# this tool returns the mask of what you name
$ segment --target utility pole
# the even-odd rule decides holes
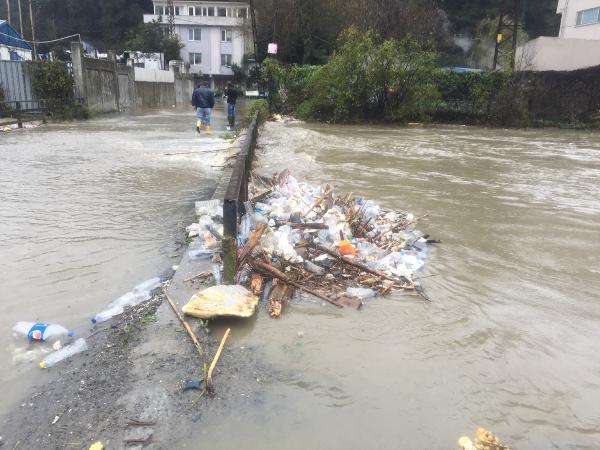
[[[250,0],[249,2],[250,6],[250,10],[252,26],[252,31],[254,48],[255,56],[254,54],[255,62],[259,62],[258,61],[257,35],[256,20],[254,5],[254,1]]]
[[[7,8],[7,21],[10,26],[11,23],[11,13],[10,4],[10,0],[6,0]]]
[[[23,21],[21,4],[21,0],[18,0],[19,21],[20,23],[20,33],[23,37],[24,36],[23,31],[24,33],[23,26]]]
[[[35,35],[35,25],[33,13],[32,0],[29,0],[29,8],[31,27],[32,38],[33,50],[33,61],[37,60],[37,49],[35,41],[36,40]]]
[[[520,0],[515,0],[514,5],[513,30],[512,42],[511,65],[511,70],[514,71],[516,62],[516,53],[518,41],[518,31],[520,15]]]
[[[167,0],[168,26],[168,32],[169,36],[173,36],[174,34],[174,28],[175,16],[174,5],[173,0]]]
[[[495,37],[495,47],[493,64],[493,68],[494,72],[497,69],[500,45],[503,39],[502,30],[503,30],[504,8],[504,3],[501,11],[498,23],[496,30]]]

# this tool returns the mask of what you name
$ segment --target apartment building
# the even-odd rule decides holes
[[[559,34],[559,38],[566,39],[574,38],[575,39],[587,39],[600,40],[600,0],[558,0],[557,13],[561,15],[561,22]]]
[[[253,45],[249,4],[242,2],[225,2],[197,1],[191,0],[185,1],[173,0],[174,32],[179,35],[180,39],[184,46],[181,52],[181,57],[190,67],[190,73],[217,81],[230,79],[234,73],[231,69],[232,64],[242,65],[244,55],[253,53]],[[166,27],[168,23],[169,9],[166,0],[155,0],[153,14],[144,14],[144,22],[161,21]]]

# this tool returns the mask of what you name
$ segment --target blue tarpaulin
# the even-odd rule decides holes
[[[9,47],[25,49],[26,50],[32,50],[32,47],[26,42],[22,41],[22,37],[8,22],[4,20],[0,20],[0,45],[5,45]]]

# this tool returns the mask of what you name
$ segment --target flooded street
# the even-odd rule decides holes
[[[288,167],[298,175],[316,183],[333,182],[338,189],[378,201],[383,206],[431,215],[419,227],[444,243],[433,247],[421,276],[435,275],[421,281],[433,303],[398,295],[369,301],[361,312],[324,307],[314,310],[294,301],[280,321],[261,316],[246,330],[234,330],[245,335],[237,345],[259,346],[275,372],[270,380],[255,380],[248,374],[248,383],[265,383],[265,398],[256,398],[251,407],[233,405],[222,417],[212,416],[187,440],[187,448],[196,448],[198,442],[210,442],[213,448],[292,449],[361,449],[365,448],[454,449],[458,438],[482,425],[494,431],[514,449],[598,449],[600,441],[600,363],[596,353],[600,336],[600,191],[600,135],[581,131],[541,130],[491,130],[467,127],[393,128],[358,126],[348,127],[269,123],[260,139],[263,171],[268,173]]]
[[[0,135],[0,258],[2,269],[0,273],[0,378],[3,399],[0,414],[5,413],[26,395],[28,383],[40,374],[34,363],[12,363],[16,350],[27,347],[27,342],[13,339],[10,330],[17,321],[43,321],[73,327],[78,336],[87,335],[91,318],[113,300],[144,280],[163,274],[179,261],[176,240],[182,240],[181,227],[191,223],[193,215],[193,201],[212,194],[219,176],[223,150],[230,144],[217,136],[199,138],[194,131],[195,121],[191,108],[134,115],[104,116],[87,121],[48,125],[36,129]],[[225,118],[220,108],[216,115],[217,129],[224,129]]]
[[[431,303],[398,292],[388,297],[366,300],[364,310],[338,309],[306,299],[292,301],[280,320],[270,319],[263,308],[254,320],[211,323],[214,338],[220,338],[224,326],[232,326],[231,347],[257,353],[268,379],[243,366],[236,376],[249,392],[204,414],[202,402],[197,406],[201,419],[182,436],[157,436],[155,447],[168,441],[171,448],[256,449],[453,449],[458,438],[482,425],[498,434],[513,449],[598,449],[600,440],[600,361],[596,355],[600,333],[600,134],[583,131],[486,129],[471,127],[404,128],[267,123],[259,139],[259,172],[269,174],[289,167],[297,177],[319,184],[331,182],[339,192],[354,192],[389,208],[430,216],[417,227],[444,243],[432,247],[420,277]],[[191,222],[193,200],[213,194],[228,143],[217,137],[196,137],[188,109],[132,116],[115,116],[0,135],[0,262],[0,339],[2,414],[26,396],[28,382],[40,372],[31,364],[12,364],[15,348],[21,345],[9,333],[17,320],[39,320],[74,325],[77,333],[86,334],[90,317],[139,282],[167,272],[181,253],[176,244],[181,227]],[[178,387],[167,386],[168,395],[182,396]],[[224,129],[224,118],[219,110],[216,129]]]

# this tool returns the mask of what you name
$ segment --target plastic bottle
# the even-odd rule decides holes
[[[156,277],[139,284],[131,291],[123,295],[108,305],[107,309],[99,313],[92,319],[92,323],[94,324],[106,321],[113,317],[122,313],[126,307],[130,307],[135,306],[142,302],[147,300],[151,297],[152,291],[160,286],[162,282],[161,278]]]
[[[220,264],[214,263],[212,265],[212,271],[215,282],[216,285],[220,285],[222,281],[221,269]]]
[[[48,355],[41,363],[40,361],[39,367],[43,369],[51,367],[55,365],[61,361],[71,357],[76,354],[87,350],[88,348],[85,339],[81,338],[74,342],[74,343]]]
[[[25,337],[33,341],[50,341],[55,340],[64,336],[71,337],[74,335],[73,331],[65,328],[59,325],[28,322],[18,322],[13,328],[13,332],[15,336]]]

